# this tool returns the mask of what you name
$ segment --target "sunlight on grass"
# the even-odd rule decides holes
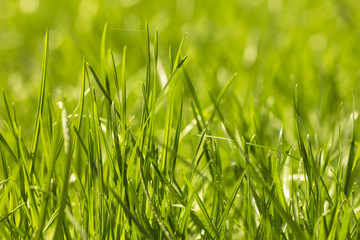
[[[358,239],[360,208],[359,182],[360,158],[358,117],[359,109],[359,63],[358,26],[360,15],[356,10],[358,6],[354,1],[327,2],[268,0],[219,2],[215,5],[209,1],[195,0],[167,2],[75,0],[63,5],[56,2],[3,0],[6,10],[0,9],[1,30],[0,35],[0,82],[3,88],[0,109],[0,238],[9,239]]]

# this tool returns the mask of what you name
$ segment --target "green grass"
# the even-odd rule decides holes
[[[270,93],[263,98],[242,101],[234,87],[239,77],[235,72],[215,91],[209,90],[207,101],[193,76],[192,60],[182,48],[187,40],[182,39],[176,52],[170,47],[168,57],[164,58],[160,45],[161,35],[155,32],[154,38],[146,23],[144,34],[145,54],[141,82],[136,81],[127,71],[128,49],[125,45],[119,57],[115,57],[107,39],[109,28],[106,23],[100,42],[100,59],[84,58],[79,79],[78,99],[75,103],[66,99],[53,101],[49,72],[55,66],[48,64],[53,58],[48,46],[52,36],[46,31],[43,55],[43,64],[37,110],[24,119],[16,117],[23,108],[16,104],[9,105],[9,96],[3,90],[4,126],[0,132],[0,236],[5,239],[218,239],[358,239],[360,234],[358,173],[360,169],[355,91],[352,108],[346,105],[337,112],[337,119],[322,129],[312,123],[310,110],[305,98],[314,86],[292,84],[293,93],[283,93],[293,97],[291,111],[286,110],[277,96],[273,108],[267,103]],[[280,121],[276,114],[286,114],[287,127],[273,127]],[[169,71],[162,70],[163,59],[169,59]],[[32,134],[21,126],[33,123]],[[331,110],[323,115],[336,116]],[[160,81],[166,77],[166,84]],[[136,95],[141,101],[133,99]],[[205,63],[200,67],[208,68]]]

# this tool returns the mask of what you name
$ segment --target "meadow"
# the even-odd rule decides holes
[[[360,235],[360,205],[359,184],[360,158],[358,117],[360,81],[359,12],[360,4],[350,0],[334,1],[297,1],[287,2],[282,0],[226,1],[221,2],[197,0],[175,1],[78,1],[3,0],[0,12],[0,81],[2,88],[0,108],[0,239],[358,239]]]

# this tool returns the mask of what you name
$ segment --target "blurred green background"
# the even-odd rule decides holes
[[[50,46],[48,70],[49,88],[55,100],[64,96],[70,102],[78,101],[82,59],[85,54],[89,62],[99,71],[100,40],[104,25],[108,21],[107,46],[112,48],[119,64],[123,46],[128,45],[127,71],[130,112],[141,108],[136,106],[141,102],[140,87],[145,75],[145,41],[144,22],[148,21],[152,37],[155,30],[159,30],[160,58],[165,70],[169,75],[168,52],[169,44],[173,47],[174,55],[183,37],[187,32],[183,53],[189,55],[186,66],[204,107],[211,104],[208,92],[216,96],[232,74],[238,72],[235,83],[225,98],[224,113],[229,122],[251,122],[252,115],[256,116],[260,128],[271,137],[281,126],[292,127],[292,100],[294,84],[299,83],[299,97],[304,114],[305,122],[311,122],[308,127],[318,132],[335,124],[340,102],[344,102],[345,113],[347,117],[352,109],[352,98],[351,89],[355,89],[355,94],[360,100],[360,70],[359,66],[360,50],[360,6],[359,1],[261,0],[235,0],[221,1],[197,0],[157,1],[125,0],[114,1],[80,0],[65,1],[17,0],[0,0],[0,84],[19,108],[18,114],[21,124],[31,126],[35,118],[36,103],[40,86],[44,36],[47,26],[50,31]],[[5,109],[1,106],[0,113],[4,116]]]

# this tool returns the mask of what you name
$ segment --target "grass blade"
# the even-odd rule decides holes
[[[356,132],[355,125],[355,106],[354,106],[353,105],[352,122],[352,133],[350,143],[350,147],[349,152],[348,161],[346,169],[345,180],[343,189],[346,196],[347,197],[349,197],[353,184],[354,183],[350,181],[352,178],[353,168],[355,160],[355,130]],[[355,105],[355,99],[354,92],[353,93],[353,97],[354,105]]]
[[[184,180],[191,191],[194,195],[197,202],[206,220],[211,229],[211,231],[207,230],[210,232],[214,232],[219,240],[219,237],[218,232],[214,223],[210,218],[209,214],[208,214],[203,202],[194,188],[186,178],[184,178]]]
[[[64,151],[66,155],[66,167],[63,179],[64,183],[63,183],[59,206],[59,213],[57,217],[57,222],[54,233],[53,237],[58,240],[62,234],[62,227],[65,214],[66,199],[68,192],[68,185],[70,173],[70,167],[72,154],[71,153],[71,140],[70,129],[68,123],[67,112],[65,106],[62,110],[62,117],[61,117],[63,133],[64,141]]]
[[[40,91],[40,96],[38,104],[36,116],[34,133],[32,143],[31,155],[34,157],[36,153],[38,145],[40,133],[41,123],[42,114],[44,105],[45,93],[46,86],[47,72],[48,51],[49,39],[49,31],[48,29],[46,30],[43,59],[42,72],[42,77]]]
[[[217,226],[218,231],[221,232],[222,227],[224,222],[227,217],[234,202],[236,195],[239,190],[243,179],[246,173],[247,169],[245,168],[243,171],[243,172],[239,178],[238,179],[228,200],[226,206],[226,207],[223,212]]]

